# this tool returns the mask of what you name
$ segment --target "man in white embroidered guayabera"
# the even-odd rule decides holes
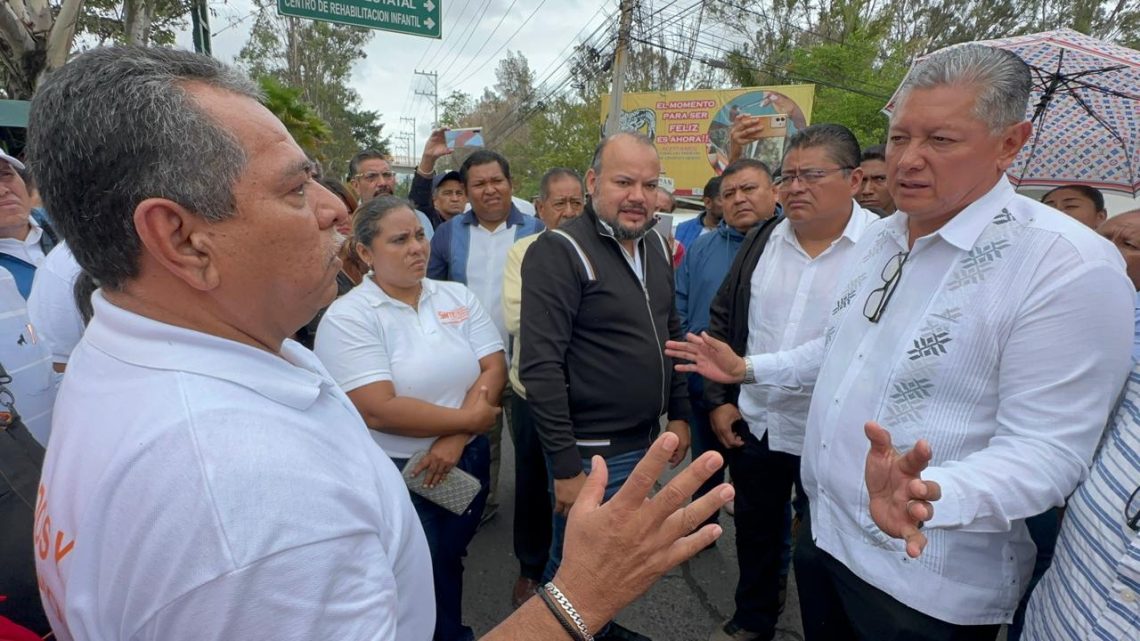
[[[814,384],[800,471],[810,500],[810,518],[801,529],[794,561],[807,639],[994,639],[1000,624],[1011,620],[1032,569],[1035,552],[1023,520],[1062,503],[1085,475],[1111,407],[1130,368],[1133,290],[1116,249],[1073,219],[1015,193],[1004,174],[1032,131],[1025,117],[1031,82],[1028,67],[1012,53],[970,44],[935,54],[916,66],[905,81],[891,119],[887,149],[888,184],[899,211],[865,233],[839,289],[825,336],[789,351],[740,357],[724,344],[702,335],[669,345],[668,354],[692,361],[679,369],[725,381],[788,387]]]
[[[50,75],[38,89],[29,114],[28,155],[44,199],[81,267],[99,282],[93,319],[67,363],[35,510],[35,557],[40,593],[56,638],[62,641],[218,641],[222,639],[428,641],[436,619],[428,544],[399,471],[374,441],[349,398],[314,354],[288,338],[335,298],[341,240],[335,229],[349,218],[344,203],[314,180],[312,164],[279,120],[260,104],[252,82],[208,56],[162,48],[112,47],[84,52]],[[601,627],[661,575],[715,540],[720,528],[692,529],[733,496],[727,485],[687,506],[681,504],[721,464],[717,453],[706,453],[650,499],[648,493],[681,443],[674,433],[653,442],[628,483],[603,506],[607,469],[599,460],[580,493],[567,533],[565,562],[540,599],[532,599],[484,639],[560,639]]]

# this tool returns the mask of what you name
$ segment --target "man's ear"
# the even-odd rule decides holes
[[[1013,163],[1020,151],[1032,134],[1033,125],[1028,121],[1009,126],[1001,135],[1000,148],[998,160],[999,166],[1003,171],[1008,170]]]
[[[149,258],[194,289],[208,292],[221,284],[216,259],[218,253],[213,236],[207,229],[210,222],[179,204],[164,198],[151,198],[143,201],[136,207],[133,218],[136,231]]]
[[[862,182],[864,173],[861,167],[856,167],[850,171],[849,184],[851,196],[853,197],[858,194],[862,187]]]

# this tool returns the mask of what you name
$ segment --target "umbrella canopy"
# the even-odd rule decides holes
[[[1136,196],[1140,191],[1140,52],[1097,40],[1068,28],[1037,34],[971,43],[1011,50],[1030,66],[1034,84],[1026,116],[1033,124],[1034,132],[1008,171],[1010,181],[1019,186],[1059,186],[1083,184]],[[897,92],[884,110],[889,114],[895,103]]]

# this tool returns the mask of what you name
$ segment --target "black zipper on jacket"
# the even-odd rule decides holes
[[[667,409],[666,405],[668,380],[662,345],[653,314],[648,286],[648,268],[649,262],[647,254],[648,250],[643,253],[642,265],[644,280],[636,274],[633,267],[625,257],[625,249],[611,234],[601,234],[615,243],[622,254],[623,261],[640,286],[644,294],[646,308],[653,332],[655,349],[659,358],[661,377],[661,401],[658,416],[665,413]],[[656,233],[651,229],[646,233]],[[636,242],[643,242],[644,237]],[[668,255],[665,260],[669,260]]]

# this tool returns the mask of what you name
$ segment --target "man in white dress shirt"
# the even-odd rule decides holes
[[[1014,192],[1004,174],[1032,132],[1025,116],[1031,82],[1028,67],[1012,53],[972,44],[941,52],[916,65],[904,83],[891,119],[887,156],[889,183],[899,211],[861,238],[852,267],[842,279],[824,337],[789,351],[738,357],[724,344],[701,336],[671,346],[671,352],[695,362],[681,368],[725,380],[792,388],[814,383],[801,471],[810,500],[810,519],[801,530],[794,561],[807,639],[994,639],[1001,624],[1011,620],[1036,556],[1023,520],[1062,503],[1086,474],[1108,414],[1130,367],[1133,291],[1116,248],[1073,220]]]
[[[784,218],[762,239],[763,230],[750,233],[743,254],[737,258],[711,306],[717,311],[709,331],[733,344],[746,343],[746,353],[766,353],[791,348],[823,335],[838,281],[853,256],[856,243],[877,216],[857,205],[853,199],[860,184],[859,149],[856,137],[841,125],[823,124],[800,130],[788,141],[776,190],[783,202]],[[732,618],[710,634],[710,641],[766,641],[773,637],[781,608],[780,595],[786,581],[785,542],[788,535],[787,509],[792,488],[798,481],[800,456],[812,387],[789,391],[757,386],[721,386],[712,382],[709,396],[727,401],[711,409],[713,431],[723,446],[737,492],[735,511],[737,548],[740,573],[735,596],[736,609]],[[764,182],[753,168],[738,172],[738,160],[722,174],[721,194],[727,214],[748,189],[764,189]]]

